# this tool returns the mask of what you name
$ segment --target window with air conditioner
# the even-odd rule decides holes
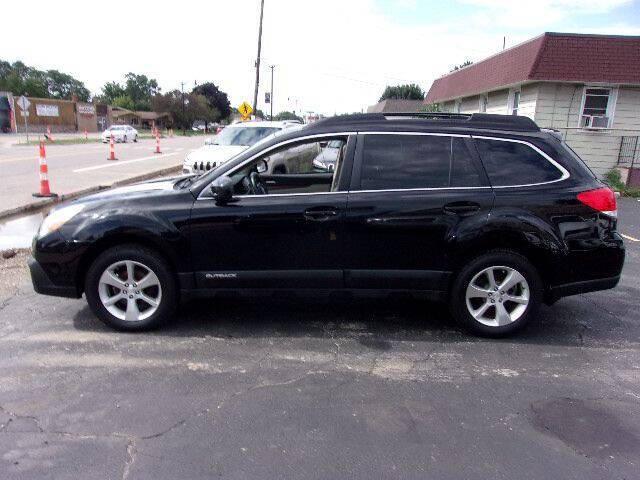
[[[615,102],[615,93],[614,89],[608,88],[585,87],[584,91],[580,121],[580,127],[590,129],[595,129],[610,128],[612,121],[613,106]]]

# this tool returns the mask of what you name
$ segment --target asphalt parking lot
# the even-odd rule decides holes
[[[0,478],[104,478],[155,479],[196,478],[269,479],[273,478],[524,479],[638,479],[640,456],[640,242],[628,239],[624,276],[617,289],[564,299],[552,307],[543,307],[538,321],[517,337],[495,341],[470,337],[453,326],[443,306],[401,298],[381,301],[343,300],[334,304],[311,299],[231,300],[186,304],[173,324],[155,333],[126,334],[111,332],[93,317],[83,300],[67,300],[35,295],[30,286],[21,255],[0,265],[2,284],[0,291]],[[640,238],[640,202],[626,199],[620,202],[621,231],[631,238]]]

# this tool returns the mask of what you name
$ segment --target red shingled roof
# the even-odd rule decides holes
[[[531,81],[597,82],[640,85],[640,36],[619,36],[546,33],[535,38],[435,80],[426,96],[425,103],[433,103],[494,90],[511,85]]]

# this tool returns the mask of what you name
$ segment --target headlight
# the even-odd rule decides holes
[[[58,209],[54,211],[45,218],[42,223],[39,230],[38,236],[42,237],[59,229],[63,225],[84,209],[84,204],[75,204]]]
[[[314,164],[312,165],[319,169],[327,169],[327,164],[324,162],[318,159],[314,159],[312,163]]]

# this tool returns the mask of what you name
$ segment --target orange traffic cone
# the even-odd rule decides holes
[[[156,130],[156,148],[154,153],[159,154],[161,154],[162,153],[160,149],[160,137],[159,132],[160,131]]]
[[[44,142],[40,140],[39,149],[39,168],[40,188],[40,192],[31,194],[35,197],[57,197],[58,195],[51,192],[48,179],[48,169],[46,159],[46,155]]]
[[[117,158],[115,156],[114,137],[112,133],[110,136],[110,152],[108,157],[106,158],[109,160],[117,160]]]

